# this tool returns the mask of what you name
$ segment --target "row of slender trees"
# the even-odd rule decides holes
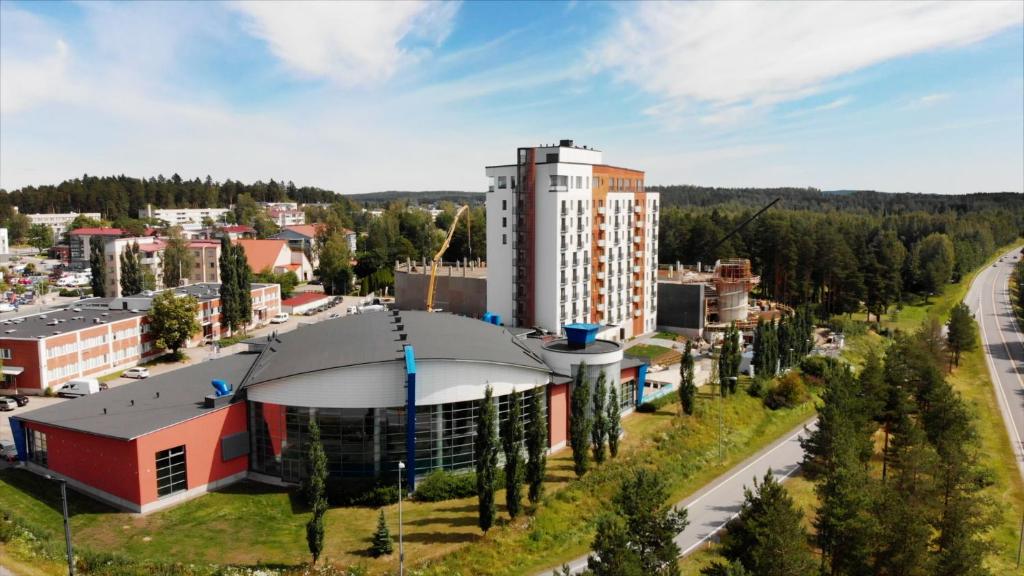
[[[798,363],[800,359],[810,353],[813,347],[813,321],[807,307],[799,307],[792,315],[787,314],[776,320],[765,321],[760,318],[755,328],[753,340],[753,355],[754,374],[760,377],[770,377]]]

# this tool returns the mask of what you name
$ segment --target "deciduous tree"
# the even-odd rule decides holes
[[[593,396],[592,403],[593,424],[591,430],[591,440],[594,459],[596,463],[600,464],[604,462],[605,458],[605,445],[607,437],[607,419],[605,411],[605,403],[607,395],[606,377],[603,369],[598,377]]]
[[[312,510],[312,516],[306,526],[306,532],[307,544],[315,565],[323,550],[324,544],[324,518],[327,508],[326,488],[327,472],[327,458],[321,440],[320,429],[317,421],[314,419],[310,422],[309,429],[308,445],[306,455],[306,471],[307,477],[304,485],[309,505]]]
[[[543,482],[546,471],[546,453],[548,446],[548,435],[546,411],[546,403],[544,397],[545,387],[538,387],[531,392],[532,416],[526,440],[527,441],[528,459],[526,470],[526,480],[529,485],[528,499],[531,503],[536,504],[540,501],[543,491]]]
[[[682,411],[688,415],[693,415],[696,393],[694,360],[692,354],[692,343],[688,341],[685,348],[681,361],[680,370],[680,381],[679,394]]]
[[[505,469],[506,505],[510,517],[514,519],[518,516],[521,508],[521,490],[524,473],[524,465],[522,453],[524,437],[524,429],[522,421],[521,396],[518,391],[511,392],[509,413],[502,434],[502,440],[505,459]]]
[[[493,524],[496,512],[495,497],[499,445],[496,433],[497,419],[493,398],[492,388],[488,385],[486,389],[484,398],[479,401],[477,413],[476,430],[474,441],[474,452],[476,464],[476,473],[478,504],[478,525],[485,534]]]
[[[582,477],[587,471],[589,467],[589,459],[590,437],[592,423],[590,413],[590,385],[586,373],[587,365],[581,362],[577,369],[571,392],[570,417],[570,445],[573,452],[574,470],[577,477]]]
[[[177,357],[181,348],[186,345],[189,339],[202,328],[197,317],[199,312],[199,301],[192,295],[179,295],[172,291],[164,291],[154,296],[148,316],[150,325],[158,347],[171,350],[172,354]]]

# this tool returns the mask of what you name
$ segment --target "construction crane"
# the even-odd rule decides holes
[[[433,307],[434,294],[436,282],[437,269],[442,260],[443,255],[447,250],[454,235],[459,219],[468,209],[469,205],[463,205],[457,211],[443,243],[432,259],[431,270],[427,294],[426,307],[428,311],[435,311]],[[471,227],[471,222],[467,214],[467,233]],[[471,242],[471,235],[469,237]]]

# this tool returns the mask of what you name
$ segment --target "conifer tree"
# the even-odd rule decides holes
[[[570,444],[573,452],[574,470],[577,477],[582,477],[587,471],[589,467],[589,450],[591,441],[590,436],[592,425],[590,411],[590,385],[586,375],[586,363],[579,364],[571,393],[570,418]]]
[[[315,565],[323,550],[324,542],[324,524],[323,519],[327,509],[326,487],[327,473],[327,458],[321,441],[320,430],[317,422],[314,418],[310,423],[308,445],[306,457],[307,478],[305,484],[307,498],[312,511],[312,516],[306,526],[307,544]]]
[[[526,468],[526,480],[529,485],[528,498],[531,503],[536,504],[540,501],[543,491],[543,482],[546,471],[546,454],[548,447],[548,436],[546,410],[546,403],[543,398],[544,388],[538,387],[531,392],[532,412],[532,418],[526,440],[527,442],[528,460]]]
[[[687,415],[692,415],[694,410],[696,393],[694,360],[692,354],[692,343],[688,341],[685,348],[681,361],[680,370],[680,381],[679,394],[682,411]]]
[[[498,462],[498,441],[496,435],[496,413],[493,401],[493,389],[488,385],[486,389],[484,398],[480,400],[477,412],[475,444],[476,475],[478,502],[478,525],[485,534],[493,524],[496,512],[495,498],[496,480],[496,474]]]
[[[607,436],[607,419],[605,409],[605,402],[607,395],[606,377],[603,369],[597,379],[592,404],[593,422],[591,432],[592,449],[595,462],[599,464],[603,463],[605,459],[605,444]]]
[[[952,308],[947,326],[948,327],[947,338],[948,345],[951,352],[951,365],[959,366],[959,361],[962,353],[971,351],[977,348],[978,341],[977,326],[969,308],[962,301]]]
[[[392,554],[393,550],[393,543],[384,515],[383,508],[379,513],[377,527],[373,535],[371,553],[375,557]]]
[[[517,517],[521,508],[521,489],[524,473],[524,465],[522,451],[524,436],[524,430],[522,421],[521,394],[515,390],[511,393],[509,413],[502,432],[502,440],[505,459],[505,466],[504,470],[506,493],[506,504],[509,515],[513,519]]]
[[[610,456],[613,458],[617,457],[619,444],[619,438],[621,434],[621,426],[620,421],[621,417],[620,404],[617,391],[615,385],[610,388],[609,399],[606,410],[608,443]]]

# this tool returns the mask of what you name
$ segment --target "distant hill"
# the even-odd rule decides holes
[[[361,194],[348,194],[343,196],[354,203],[377,204],[385,204],[389,202],[406,200],[420,204],[435,204],[443,201],[447,201],[457,204],[482,204],[485,200],[485,192],[447,191],[385,191]]]

